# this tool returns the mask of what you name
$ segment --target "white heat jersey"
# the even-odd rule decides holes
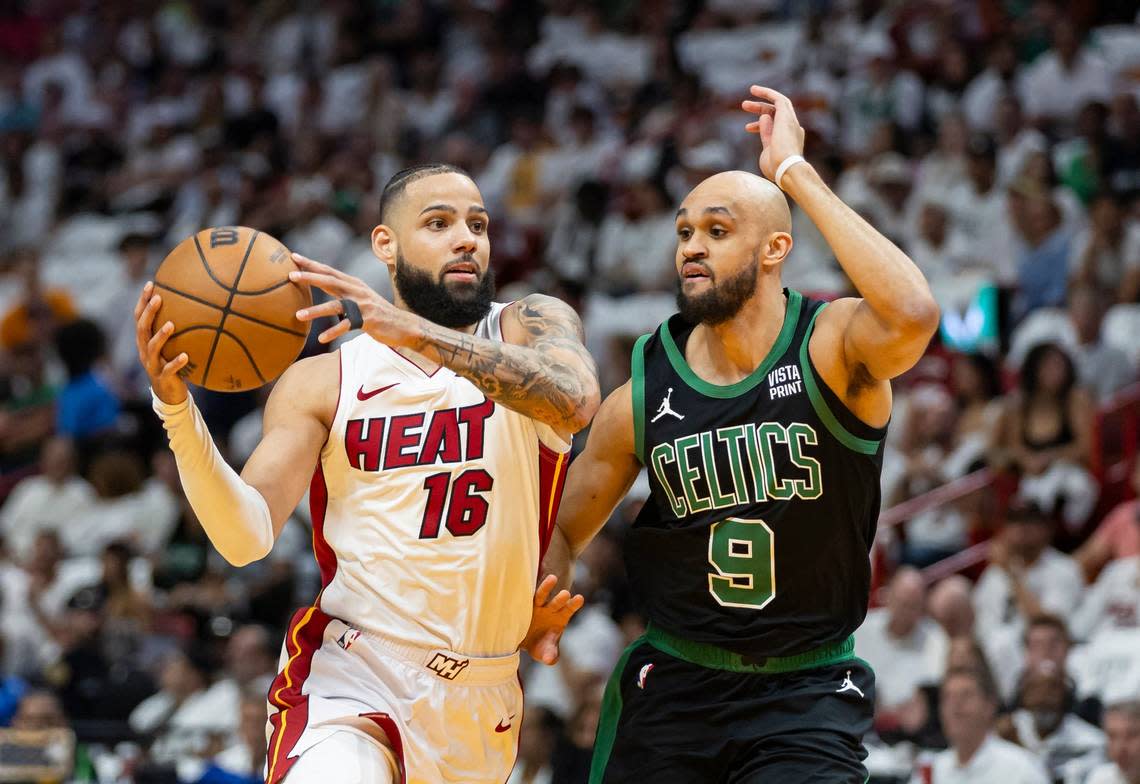
[[[514,653],[528,629],[540,559],[549,537],[565,475],[569,446],[546,425],[491,401],[474,384],[443,367],[430,374],[391,348],[363,334],[340,346],[340,398],[310,491],[314,547],[324,586],[316,604],[322,611],[359,628],[425,648],[444,648],[474,656],[498,656]],[[497,302],[475,332],[480,337],[502,340],[500,318],[505,305]]]

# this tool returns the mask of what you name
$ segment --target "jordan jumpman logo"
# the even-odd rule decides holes
[[[667,392],[662,401],[655,417],[651,421],[653,424],[667,414],[674,416],[679,420],[683,420],[685,417],[671,409],[670,401],[673,388],[669,387]]]
[[[840,693],[848,691],[854,691],[861,697],[865,697],[863,691],[857,686],[853,682],[851,678],[851,670],[846,671],[846,676],[841,685],[836,691],[836,693]]]

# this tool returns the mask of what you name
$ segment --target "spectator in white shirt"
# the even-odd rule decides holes
[[[1080,608],[1073,616],[1071,624],[1073,633],[1078,639],[1092,641],[1099,633],[1110,630],[1126,630],[1135,632],[1140,646],[1140,555],[1113,561],[1103,570],[1094,585],[1090,587]]]
[[[1044,768],[1031,753],[996,736],[993,731],[998,705],[996,689],[988,673],[983,670],[962,668],[950,670],[943,680],[940,697],[940,712],[942,727],[950,747],[936,755],[928,781],[932,784],[1048,784],[1049,780]],[[921,774],[912,779],[912,784],[923,782]]]
[[[1140,223],[1127,220],[1123,200],[1112,192],[1100,192],[1089,208],[1089,226],[1075,236],[1072,248],[1073,254],[1069,264],[1071,279],[1075,282],[1097,287],[1116,296],[1120,294],[1122,302],[1128,302],[1123,297],[1122,287],[1126,279],[1135,276],[1140,269]]]
[[[974,597],[980,635],[987,639],[1006,631],[1021,637],[1028,619],[1045,612],[1066,615],[1079,603],[1083,586],[1083,575],[1075,561],[1050,546],[1054,527],[1053,521],[1032,503],[1019,500],[1012,505],[1007,515],[1005,524],[990,546],[990,564],[983,573],[975,589]]]
[[[1020,86],[1022,99],[1028,115],[1037,123],[1068,125],[1086,103],[1096,100],[1107,103],[1111,96],[1111,74],[1108,64],[1098,55],[1082,46],[1080,34],[1068,17],[1062,13],[1052,27],[1053,50],[1042,55],[1028,67]]]
[[[1114,704],[1106,709],[1103,723],[1108,742],[1108,756],[1111,762],[1095,770],[1085,784],[1140,784],[1140,699]]]
[[[876,673],[876,696],[880,708],[891,710],[912,697],[916,688],[926,683],[937,683],[944,670],[948,641],[945,634],[935,621],[925,615],[926,591],[922,574],[912,567],[901,567],[889,583],[886,607],[870,610],[864,623],[856,632],[856,644],[860,656],[871,664]]]
[[[976,130],[992,133],[996,130],[996,108],[1002,96],[1014,92],[1018,70],[1017,52],[1013,41],[1007,37],[991,44],[987,56],[987,68],[976,76],[966,88],[962,101],[963,114]]]
[[[1069,680],[1062,669],[1052,662],[1047,660],[1026,669],[1020,681],[1015,711],[999,720],[999,733],[1005,738],[1034,753],[1049,771],[1053,780],[1082,781],[1104,758],[1105,736],[1101,730],[1075,715]]]
[[[997,148],[993,139],[987,135],[975,134],[967,141],[966,178],[945,195],[946,204],[953,218],[955,230],[971,239],[971,252],[963,265],[981,272],[988,280],[1000,282],[1012,281],[1016,272],[1012,261],[1014,242],[1014,236],[1009,214],[1008,198],[1004,188],[999,186]]]
[[[1110,303],[1106,291],[1087,285],[1071,285],[1068,292],[1067,303],[1068,316],[1073,329],[1074,342],[1071,353],[1076,367],[1079,383],[1101,401],[1105,401],[1137,379],[1137,372],[1129,356],[1122,349],[1103,340],[1101,330],[1104,315]]]
[[[39,462],[40,474],[23,479],[17,484],[0,511],[0,531],[16,561],[22,562],[30,557],[33,542],[38,534],[43,531],[63,529],[81,516],[94,499],[94,493],[90,485],[76,473],[76,455],[71,441],[62,437],[55,437],[46,441],[41,449]]]

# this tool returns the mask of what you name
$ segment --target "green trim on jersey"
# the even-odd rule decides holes
[[[788,288],[786,310],[782,327],[775,342],[767,355],[755,371],[745,378],[731,385],[716,385],[702,379],[689,366],[682,352],[676,344],[670,330],[668,320],[660,326],[660,331],[663,345],[670,362],[676,372],[686,384],[696,391],[709,397],[725,399],[737,397],[756,387],[765,377],[773,365],[787,351],[795,332],[802,303],[802,295],[797,291]]]
[[[687,662],[712,669],[746,673],[777,674],[827,666],[854,659],[855,642],[853,635],[840,642],[827,644],[800,654],[783,657],[768,657],[762,664],[758,664],[737,653],[712,644],[698,642],[682,638],[650,623],[643,639],[665,653]]]
[[[813,333],[816,320],[826,307],[826,303],[813,314],[800,348],[799,362],[801,367],[805,388],[812,406],[819,418],[833,436],[846,447],[861,454],[876,455],[882,440],[860,438],[849,432],[838,420],[828,405],[821,392],[811,368],[809,352],[810,339]]]
[[[596,735],[588,782],[592,784],[601,784],[615,741],[622,707],[621,680],[630,657],[636,648],[645,643],[646,639],[642,636],[629,645],[622,653],[607,683],[604,693]]]
[[[644,346],[653,333],[649,333],[639,337],[634,346],[631,359],[631,370],[633,421],[635,446],[635,453],[641,463],[645,465],[644,449],[645,417],[644,394],[645,385],[644,358]]]

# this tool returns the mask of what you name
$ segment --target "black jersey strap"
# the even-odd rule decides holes
[[[634,431],[635,453],[642,464],[646,463],[644,455],[645,427],[645,345],[653,333],[649,333],[639,337],[634,346],[631,359],[631,385]]]

